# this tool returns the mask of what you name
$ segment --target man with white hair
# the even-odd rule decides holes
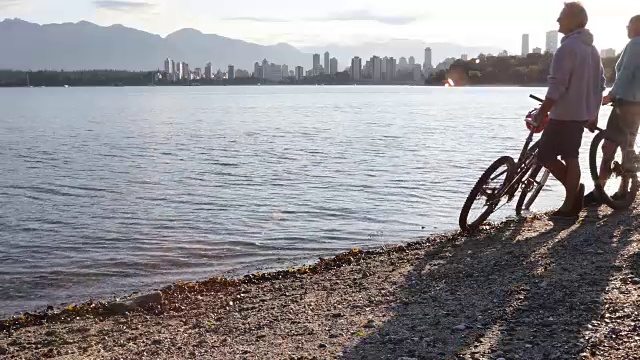
[[[616,65],[616,79],[612,88],[608,95],[603,98],[603,104],[615,103],[608,121],[606,129],[608,134],[614,138],[617,143],[626,145],[622,149],[622,165],[627,171],[638,172],[637,157],[634,150],[636,140],[640,125],[640,15],[636,15],[630,19],[627,29],[628,36],[630,40],[621,55]],[[600,183],[604,186],[611,175],[611,165],[617,150],[617,144],[606,139],[602,147],[603,157],[600,169]],[[601,201],[594,191],[584,197],[584,205],[599,205]],[[619,190],[612,196],[614,200],[625,197],[629,186],[628,181],[622,181]]]
[[[561,207],[551,215],[554,217],[577,218],[583,207],[584,185],[580,183],[581,173],[579,159],[579,151],[585,126],[593,127],[597,120],[605,84],[604,72],[598,51],[593,45],[593,36],[586,28],[588,17],[586,10],[579,2],[567,2],[564,6],[557,21],[559,25],[559,32],[565,35],[561,40],[561,44],[554,56],[549,75],[549,86],[545,99],[536,116],[538,123],[548,115],[551,119],[542,133],[538,153],[538,162],[547,168],[565,187],[565,200]]]

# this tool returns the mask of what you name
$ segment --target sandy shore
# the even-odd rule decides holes
[[[637,231],[640,219],[639,210],[613,213],[604,208],[583,213],[582,219],[576,224],[552,223],[543,216],[500,224],[470,238],[455,234],[433,237],[409,245],[372,251],[355,251],[318,263],[315,267],[227,281],[217,279],[197,284],[178,284],[162,290],[162,303],[118,316],[106,316],[103,303],[4,322],[0,339],[0,359],[304,359],[640,359],[640,236]]]

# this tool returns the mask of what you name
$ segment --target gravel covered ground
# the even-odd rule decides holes
[[[102,312],[76,318],[70,310],[66,316],[49,317],[44,325],[5,326],[0,336],[0,358],[121,359],[523,359],[640,359],[640,239],[637,231],[640,218],[638,210],[612,213],[604,208],[585,212],[577,224],[552,223],[543,216],[500,224],[470,238],[456,234],[432,237],[418,243],[373,251],[354,251],[305,269],[230,281],[214,280],[198,284],[179,284],[162,290],[163,304],[117,316],[107,316]]]

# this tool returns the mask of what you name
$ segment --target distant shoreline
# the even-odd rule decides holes
[[[64,86],[60,85],[38,86],[6,86],[0,85],[0,88],[19,88],[23,89],[28,88],[108,88],[136,87],[137,88],[144,87],[234,87],[283,86],[305,86],[309,87],[336,86],[344,87],[353,86],[400,86],[404,87],[408,86],[413,87],[446,87],[442,84],[413,84],[407,83],[389,84],[379,83],[381,84],[367,83],[343,84],[280,84],[269,83],[265,84],[210,84],[188,85],[169,85],[165,84],[159,85],[125,85],[121,86],[109,85],[74,85]],[[546,87],[548,84],[470,84],[472,85],[454,86],[457,87],[507,87]]]

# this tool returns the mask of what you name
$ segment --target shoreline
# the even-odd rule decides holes
[[[316,87],[354,87],[352,86],[377,87],[387,86],[396,87],[445,87],[444,84],[405,83],[392,83],[388,84],[382,83],[362,83],[340,84],[322,84],[317,84],[215,84],[183,85],[179,84],[173,85],[153,85],[149,84],[145,85],[127,85],[123,86],[101,85],[71,85],[67,87],[58,85],[44,86],[34,86],[30,87],[24,86],[0,86],[0,89],[13,89],[18,88],[22,89],[61,88],[124,88],[159,87],[163,88],[184,87],[259,87],[263,86],[270,87],[278,86],[283,87],[295,87],[299,86]],[[470,87],[473,88],[480,88],[484,87],[489,88],[497,87],[514,88],[518,88],[522,87],[526,88],[547,87],[547,84],[468,84],[470,85],[453,86],[460,88]]]
[[[640,211],[613,212],[603,207],[598,210],[588,209],[576,224],[551,223],[543,214],[489,225],[476,235],[465,236],[458,232],[431,236],[409,244],[346,252],[310,266],[230,279],[214,278],[200,282],[169,285],[130,307],[111,307],[106,303],[92,303],[15,318],[0,331],[0,357],[31,359],[57,357],[68,359],[103,358],[304,359],[401,359],[588,359],[635,358],[640,352],[640,341],[636,337],[640,320]],[[130,305],[130,299],[120,303]]]
[[[212,277],[206,280],[192,281],[182,281],[170,284],[158,289],[147,291],[137,291],[109,300],[89,300],[85,302],[75,304],[71,303],[44,306],[40,310],[20,312],[5,318],[0,317],[0,332],[20,329],[24,327],[37,326],[60,321],[79,316],[113,316],[122,314],[114,314],[109,305],[160,292],[163,296],[163,300],[171,298],[176,290],[179,293],[184,292],[201,291],[201,289],[222,289],[287,279],[298,276],[313,275],[333,270],[362,260],[372,256],[378,256],[403,251],[407,248],[419,247],[432,241],[446,241],[466,236],[458,230],[439,234],[432,234],[423,239],[402,244],[373,247],[369,249],[354,249],[326,258],[320,257],[318,261],[311,264],[266,272],[260,272],[231,277]],[[497,228],[515,220],[508,219],[497,223],[490,222],[483,226],[483,232],[493,228]],[[150,310],[141,308],[135,310]]]

